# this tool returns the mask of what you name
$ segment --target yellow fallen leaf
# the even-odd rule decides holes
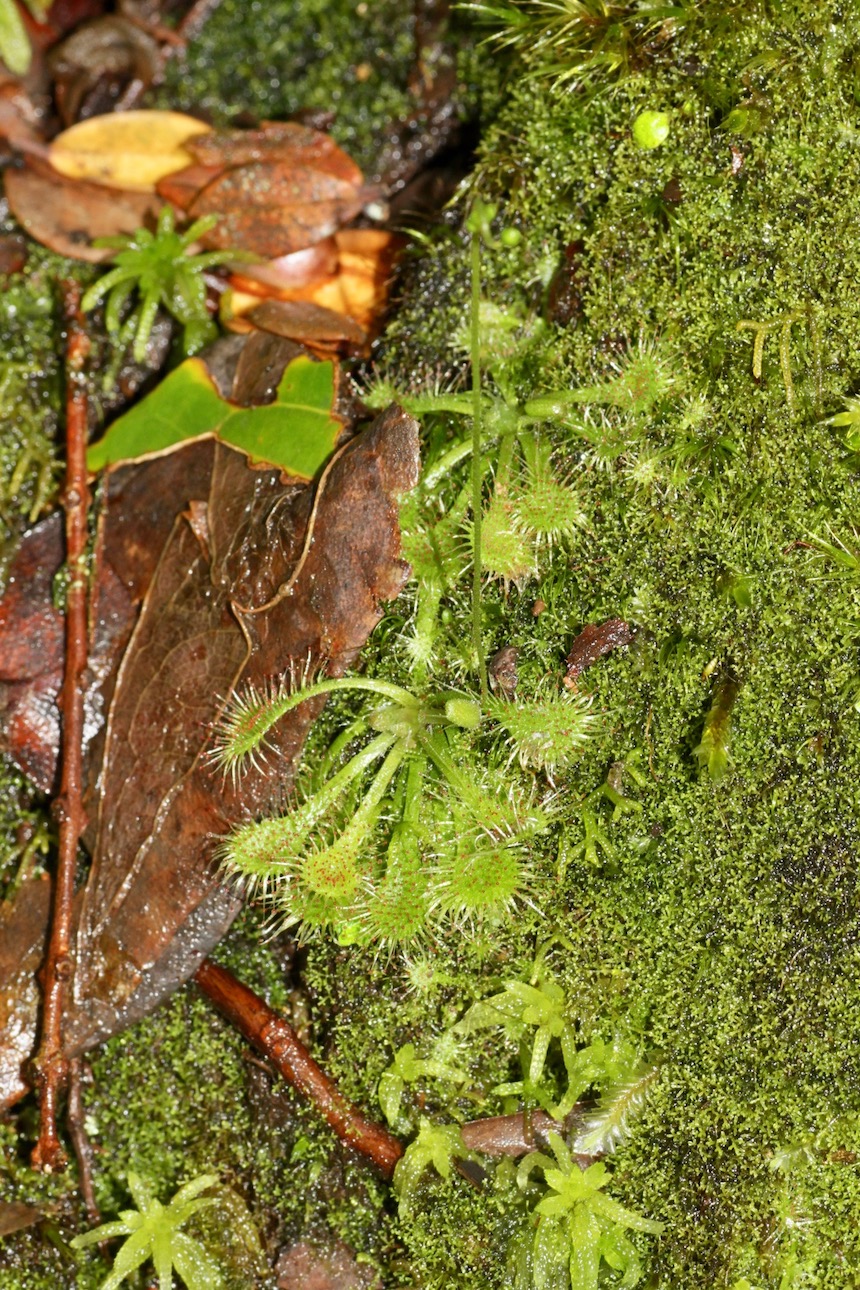
[[[190,164],[192,159],[182,146],[187,140],[211,129],[203,122],[179,112],[154,110],[136,110],[93,117],[79,122],[57,136],[50,146],[49,159],[55,170],[70,178],[86,180],[116,188],[145,192],[154,191],[155,184],[167,175]]]

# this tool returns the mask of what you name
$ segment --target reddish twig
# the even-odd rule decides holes
[[[282,1076],[310,1100],[341,1139],[372,1160],[386,1178],[390,1178],[403,1152],[403,1145],[379,1124],[368,1120],[341,1093],[311,1057],[291,1026],[274,1012],[266,1003],[227,971],[205,959],[193,977],[201,990],[247,1039],[275,1065]]]
[[[68,1065],[62,1050],[62,1017],[65,991],[73,970],[70,949],[73,899],[78,841],[85,823],[82,798],[83,675],[87,662],[87,579],[86,562],[88,493],[86,463],[88,408],[83,368],[90,346],[79,307],[80,289],[77,283],[67,282],[63,284],[63,305],[67,326],[66,359],[66,423],[67,469],[62,501],[65,513],[67,571],[65,669],[60,704],[62,727],[60,793],[54,803],[59,835],[57,867],[54,886],[51,929],[46,957],[42,969],[43,1009],[40,1045],[33,1063],[33,1079],[40,1098],[40,1133],[32,1155],[32,1166],[48,1172],[64,1167],[67,1158],[56,1133],[57,1102],[68,1075]]]

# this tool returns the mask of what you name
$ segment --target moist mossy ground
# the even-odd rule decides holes
[[[402,957],[314,942],[304,965],[316,1052],[347,1094],[374,1115],[377,1078],[407,1041],[426,1053],[472,1002],[527,974],[540,947],[565,991],[581,1039],[629,1035],[661,1068],[641,1116],[613,1160],[612,1196],[666,1225],[661,1238],[638,1238],[650,1286],[686,1290],[749,1284],[759,1290],[860,1285],[860,1130],[857,847],[860,770],[860,575],[816,546],[817,539],[859,547],[860,461],[828,419],[859,386],[860,128],[856,68],[860,52],[860,6],[725,6],[714,0],[623,78],[573,94],[510,70],[504,104],[484,126],[476,191],[501,205],[498,224],[521,229],[520,246],[483,250],[483,295],[501,314],[508,353],[494,367],[522,403],[545,392],[604,386],[639,361],[661,373],[654,393],[627,410],[606,389],[538,428],[556,447],[556,468],[576,491],[588,524],[541,556],[541,577],[510,588],[486,584],[486,649],[519,648],[521,692],[558,680],[572,639],[585,623],[622,616],[637,629],[634,642],[583,674],[602,728],[573,768],[556,777],[556,824],[533,853],[531,901],[510,922],[439,934]],[[98,1149],[98,1197],[109,1214],[122,1205],[128,1166],[154,1179],[165,1198],[182,1179],[212,1166],[247,1199],[273,1248],[300,1235],[340,1234],[378,1269],[386,1286],[506,1286],[506,1249],[528,1218],[508,1167],[499,1167],[481,1191],[429,1175],[412,1219],[401,1223],[386,1189],[340,1150],[327,1130],[243,1056],[244,1046],[189,990],[96,1056],[86,1098]],[[468,246],[452,223],[412,255],[396,318],[378,353],[386,377],[405,390],[468,375],[461,344],[468,293]],[[519,1075],[518,1050],[497,1033],[470,1039],[468,1084],[460,1091],[432,1081],[407,1098],[411,1114],[463,1119],[499,1110],[488,1090]],[[281,946],[262,947],[250,914],[219,951],[237,973],[287,1007]],[[29,1233],[0,1250],[0,1285],[35,1287],[73,1276],[61,1253]],[[438,684],[463,684],[460,642],[468,640],[468,587],[457,585],[444,602]],[[406,597],[370,644],[368,669],[402,680],[400,633],[410,631]],[[581,806],[609,775],[640,808],[618,813],[608,798],[593,807],[606,844],[588,861]],[[725,774],[713,779],[697,754],[714,706],[725,700]],[[672,132],[662,148],[638,148],[630,127],[644,108],[669,112]],[[37,1195],[9,1140],[3,1177],[5,1194]],[[280,87],[271,98],[223,94],[228,110],[284,111]],[[426,425],[430,443],[463,431],[452,418]],[[755,330],[739,324],[769,324],[755,375]],[[77,1273],[81,1287],[98,1281],[95,1255]],[[64,1199],[65,1236],[84,1224]],[[565,326],[554,320],[561,289],[570,303]]]

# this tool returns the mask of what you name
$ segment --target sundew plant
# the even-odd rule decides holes
[[[343,943],[373,943],[389,948],[422,935],[432,924],[448,920],[460,925],[504,919],[519,902],[532,900],[533,878],[527,852],[532,839],[552,825],[554,775],[577,759],[598,724],[588,698],[561,687],[559,674],[526,699],[509,693],[490,694],[484,636],[482,593],[485,578],[515,584],[537,574],[541,554],[587,525],[576,494],[554,467],[552,444],[533,430],[533,419],[518,408],[499,373],[500,393],[484,396],[480,245],[494,241],[489,227],[496,209],[477,200],[467,223],[472,251],[469,351],[473,388],[466,396],[427,395],[405,402],[423,413],[453,412],[471,420],[471,433],[448,448],[425,473],[421,493],[403,508],[403,545],[417,588],[414,627],[404,642],[403,666],[413,688],[369,677],[325,680],[297,687],[285,682],[265,693],[252,690],[235,695],[221,724],[214,756],[225,772],[239,776],[248,759],[265,754],[266,735],[276,721],[307,699],[347,690],[373,697],[341,732],[306,782],[290,814],[245,825],[224,842],[221,853],[224,869],[270,906],[278,923],[299,927],[302,937],[328,927]],[[477,680],[473,694],[435,689],[429,681],[443,654],[437,647],[443,597],[468,578],[471,583],[469,639],[447,631],[463,672]],[[430,489],[468,457],[469,478],[442,513],[431,519]],[[488,461],[495,464],[492,490],[486,490]],[[488,457],[487,425],[496,446]],[[369,402],[383,402],[376,388]]]
[[[527,844],[552,824],[552,803],[547,780],[505,774],[505,751],[543,770],[571,762],[587,741],[596,720],[586,699],[563,692],[524,705],[492,703],[492,731],[486,730],[478,703],[459,693],[419,695],[386,681],[360,677],[321,681],[264,695],[251,690],[235,699],[221,727],[217,757],[226,772],[241,774],[244,758],[264,754],[266,733],[286,712],[311,698],[344,690],[370,696],[370,701],[338,735],[323,758],[312,770],[290,814],[242,826],[222,847],[223,866],[251,894],[263,897],[280,924],[299,927],[303,936],[328,927],[342,942],[370,942],[390,947],[421,935],[434,922],[449,919],[462,925],[505,917],[519,901],[530,899],[531,877]]]

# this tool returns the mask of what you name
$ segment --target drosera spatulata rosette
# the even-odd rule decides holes
[[[336,692],[356,691],[370,700],[332,745],[288,814],[243,825],[221,844],[223,868],[251,895],[265,900],[276,923],[299,927],[305,937],[328,927],[343,941],[391,946],[420,936],[437,920],[463,924],[504,918],[518,901],[528,899],[530,872],[524,842],[549,826],[552,817],[546,794],[540,795],[531,775],[514,784],[494,770],[493,744],[478,703],[465,693],[445,692],[423,697],[394,684],[365,676],[283,684],[238,695],[227,707],[212,756],[225,773],[240,777],[245,759],[265,757],[267,735],[276,721],[303,702]]]

